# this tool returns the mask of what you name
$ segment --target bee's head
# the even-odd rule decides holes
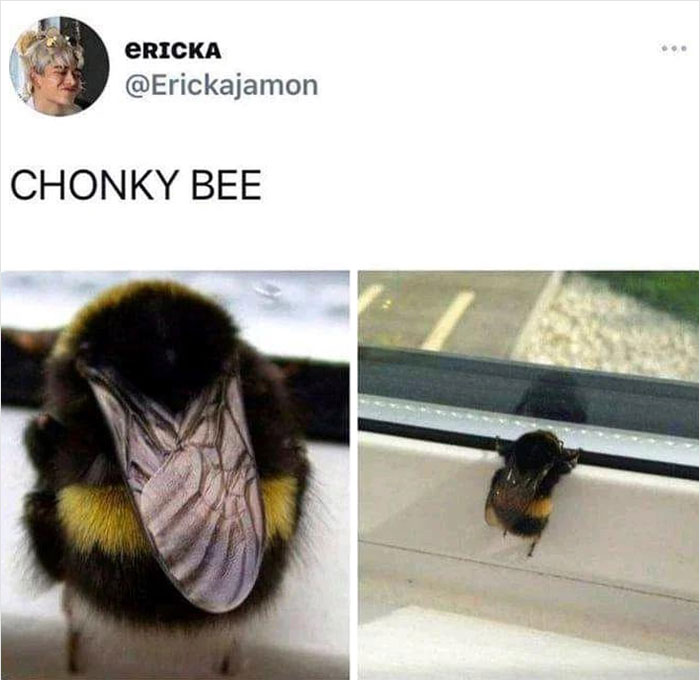
[[[513,448],[515,460],[518,468],[522,471],[543,468],[553,463],[562,454],[562,443],[553,433],[542,430],[527,433],[518,438],[514,444]]]
[[[82,364],[98,370],[108,369],[122,378],[137,391],[174,412],[182,410],[187,403],[219,375],[231,359],[237,330],[227,313],[212,301],[181,285],[170,282],[150,281],[130,283],[110,289],[82,309],[63,333],[57,344],[56,355],[69,357],[76,369]]]

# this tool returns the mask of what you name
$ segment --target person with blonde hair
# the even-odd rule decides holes
[[[82,68],[84,63],[83,48],[72,43],[69,37],[61,34],[59,30],[53,27],[46,30],[28,31],[22,34],[16,44],[16,51],[21,60],[25,77],[25,91],[22,95],[23,100],[36,110],[48,115],[59,116],[71,115],[82,110],[74,101],[83,88]]]

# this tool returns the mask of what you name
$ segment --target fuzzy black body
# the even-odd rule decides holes
[[[506,465],[494,473],[486,503],[485,513],[486,521],[493,526],[500,526],[505,532],[534,539],[530,551],[530,555],[546,526],[552,510],[552,490],[562,475],[569,473],[576,464],[580,452],[567,450],[555,435],[547,431],[535,431],[523,435],[511,445],[498,452],[506,458]]]
[[[143,282],[123,285],[104,294],[82,310],[70,326],[64,330],[45,366],[44,412],[28,424],[24,441],[38,476],[34,490],[26,496],[24,519],[37,562],[49,579],[62,581],[97,609],[115,618],[139,624],[162,624],[186,627],[242,617],[269,599],[281,582],[301,514],[309,469],[294,412],[278,369],[238,338],[238,331],[227,313],[210,300],[180,285],[167,282]],[[127,554],[93,545],[89,550],[72,544],[59,511],[61,493],[70,488],[98,490],[125,486],[109,429],[87,381],[77,367],[82,363],[116,372],[146,396],[175,414],[224,370],[234,360],[240,373],[245,413],[260,480],[285,479],[293,481],[293,515],[288,532],[272,536],[266,545],[258,578],[245,603],[227,614],[210,614],[189,603],[175,588],[151,552],[142,550]]]

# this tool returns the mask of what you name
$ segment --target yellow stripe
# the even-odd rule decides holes
[[[552,500],[549,496],[545,498],[541,498],[534,501],[528,506],[526,514],[534,518],[546,518],[551,514],[553,506]]]
[[[265,479],[261,483],[266,525],[266,537],[268,541],[278,536],[287,541],[293,535],[296,521],[296,507],[297,479],[291,476],[283,476],[275,478]]]
[[[380,284],[372,284],[366,288],[358,298],[358,316],[362,314],[371,304],[380,293],[384,290],[384,286]]]
[[[96,545],[107,554],[131,556],[150,551],[148,541],[137,518],[126,488],[122,486],[90,486],[77,484],[66,487],[58,493],[58,515],[71,546],[81,552],[88,552]]]
[[[92,486],[76,484],[63,488],[58,494],[58,515],[71,547],[86,554],[96,546],[109,555],[132,556],[150,551],[150,546],[135,512],[125,486]],[[297,480],[292,475],[260,480],[266,523],[266,538],[268,542],[277,536],[287,541],[294,532],[296,520],[296,506]]]
[[[462,315],[475,298],[475,293],[466,289],[457,294],[421,346],[421,349],[431,351],[439,351],[454,329]]]

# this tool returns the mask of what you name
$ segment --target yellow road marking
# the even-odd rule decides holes
[[[471,291],[467,290],[458,293],[430,333],[421,346],[422,350],[436,351],[440,350],[451,333],[462,315],[475,298],[475,293]]]
[[[384,290],[384,286],[380,284],[372,284],[363,291],[359,297],[358,302],[358,316],[363,313],[376,298]]]

